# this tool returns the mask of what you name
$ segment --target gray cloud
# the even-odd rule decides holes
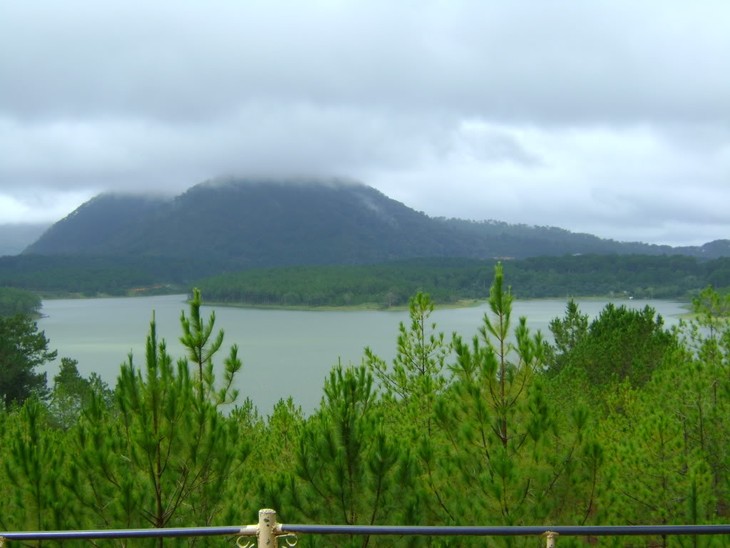
[[[219,174],[336,175],[358,178],[429,214],[552,225],[614,237],[671,243],[698,242],[730,236],[730,224],[720,206],[730,197],[730,78],[730,7],[724,1],[584,2],[577,1],[313,2],[118,2],[28,0],[0,5],[0,221],[59,216],[59,203],[71,208],[94,193],[109,189],[177,191]]]

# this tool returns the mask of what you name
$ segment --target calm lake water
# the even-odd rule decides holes
[[[237,343],[244,366],[237,383],[242,398],[249,397],[265,416],[277,401],[290,396],[307,412],[311,412],[320,402],[324,380],[334,364],[360,363],[366,345],[389,362],[394,357],[399,322],[408,322],[408,311],[292,311],[220,307],[215,309],[217,327],[225,331],[224,345],[217,364],[221,363],[231,345]],[[158,338],[166,340],[169,351],[174,358],[183,356],[180,341],[180,313],[188,310],[184,295],[150,297],[56,300],[43,301],[44,316],[38,323],[50,341],[50,348],[58,350],[59,361],[47,367],[49,384],[57,371],[61,356],[77,359],[82,376],[96,371],[111,387],[115,385],[120,366],[131,352],[137,366],[144,367],[144,346],[153,312],[156,319]],[[469,339],[476,334],[488,307],[484,304],[476,307],[436,310],[432,316],[438,330],[450,335],[453,331]],[[566,300],[514,301],[513,320],[526,315],[531,331],[540,330],[547,336],[549,320],[564,314]],[[666,325],[676,324],[686,310],[681,303],[666,301],[619,300],[615,303],[641,309],[648,304],[664,317]],[[594,318],[603,308],[607,301],[578,301],[582,312]],[[203,306],[203,315],[207,318],[213,308]]]

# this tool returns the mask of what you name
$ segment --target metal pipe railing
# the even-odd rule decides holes
[[[282,524],[278,527],[283,532],[311,534],[386,535],[454,536],[542,536],[551,532],[564,536],[636,536],[669,535],[723,535],[730,534],[730,525],[694,525],[634,526],[371,526]]]
[[[193,537],[226,536],[256,536],[259,530],[259,525],[250,525],[248,526],[192,527],[178,528],[115,529],[101,530],[36,531],[32,532],[0,532],[0,548],[7,541],[15,540],[19,541],[70,540],[88,540],[138,538],[170,538]]]
[[[239,526],[97,530],[73,531],[13,532],[0,532],[0,547],[8,540],[30,541],[35,540],[81,540],[139,538],[225,536],[237,538],[237,546],[243,546],[240,541],[244,537],[257,537],[257,543],[251,541],[246,545],[271,548],[277,546],[277,538],[284,537],[290,539],[298,534],[340,535],[455,536],[543,536],[546,540],[546,548],[555,548],[558,536],[659,536],[692,535],[730,535],[730,524],[714,525],[655,525],[633,526],[417,526],[281,524],[277,522],[275,509],[261,509],[257,525]]]

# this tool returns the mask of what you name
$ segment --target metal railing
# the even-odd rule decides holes
[[[555,548],[558,536],[596,537],[601,536],[655,536],[696,535],[730,535],[730,524],[716,525],[657,525],[635,526],[421,526],[281,524],[277,522],[275,509],[261,509],[259,513],[259,520],[257,525],[207,527],[128,529],[69,531],[0,532],[0,548],[6,541],[81,540],[200,537],[223,536],[236,538],[236,544],[242,548],[246,547],[271,548],[277,546],[280,538],[289,546],[296,545],[298,534],[317,535],[427,536],[540,536],[545,538],[546,548]]]

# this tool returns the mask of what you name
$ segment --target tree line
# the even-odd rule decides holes
[[[34,316],[38,314],[42,305],[41,298],[35,293],[30,291],[9,287],[0,287],[0,317],[7,316],[11,316],[19,314],[23,315]]]
[[[453,303],[463,300],[482,299],[487,289],[487,279],[497,260],[447,259],[419,259],[374,265],[344,265],[258,269],[222,274],[200,280],[196,284],[212,302],[285,307],[352,306],[368,305],[382,307],[407,305],[410,297],[419,292],[428,293],[437,304]],[[688,256],[582,255],[574,256],[534,258],[504,262],[504,271],[521,298],[576,297],[596,296],[671,299],[688,299],[708,284],[719,288],[730,287],[730,259],[702,261]]]
[[[488,292],[489,308],[471,339],[445,335],[431,319],[435,301],[426,293],[416,293],[409,301],[409,318],[394,335],[397,356],[389,363],[367,348],[360,364],[336,364],[325,381],[320,405],[308,416],[290,399],[280,401],[266,417],[237,393],[235,379],[245,360],[234,345],[224,354],[224,334],[215,330],[215,312],[206,319],[200,315],[201,293],[196,290],[181,323],[182,357],[171,357],[152,320],[144,357],[128,356],[112,389],[97,378],[80,376],[73,360],[66,357],[47,392],[39,383],[16,395],[0,384],[4,404],[0,416],[2,513],[0,527],[5,530],[87,529],[247,524],[261,507],[275,507],[284,523],[477,525],[701,524],[727,522],[730,506],[730,374],[730,297],[709,287],[695,296],[693,318],[669,330],[651,307],[638,310],[609,304],[592,321],[569,299],[563,316],[550,322],[550,339],[527,329],[526,319],[512,317],[513,295],[501,263],[496,265]],[[343,536],[326,538],[328,546],[481,545],[484,540],[465,538],[376,538]],[[724,546],[727,539],[706,537],[648,538],[651,546]],[[494,544],[535,546],[535,539],[504,538]],[[50,355],[32,354],[24,369],[31,373]],[[596,539],[563,538],[560,546],[592,545]],[[193,541],[156,539],[139,545],[188,545]],[[302,537],[302,546],[322,545],[322,538]],[[609,545],[633,545],[633,539],[606,539]],[[26,329],[44,339],[31,322]],[[198,538],[197,546],[213,542]]]
[[[211,260],[203,261],[157,256],[114,257],[21,255],[16,257],[0,257],[0,286],[28,290],[48,297],[74,295],[80,296],[160,294],[189,291],[193,287],[200,287],[210,302],[273,306],[406,306],[410,297],[418,292],[428,293],[438,305],[466,299],[482,299],[488,288],[489,273],[498,259],[426,258],[363,265],[333,265],[256,268],[231,271],[222,263]],[[718,288],[730,288],[730,257],[707,260],[681,255],[568,255],[557,257],[539,257],[503,261],[504,270],[516,292],[523,298],[610,296],[628,295],[639,298],[688,299],[708,285]]]

